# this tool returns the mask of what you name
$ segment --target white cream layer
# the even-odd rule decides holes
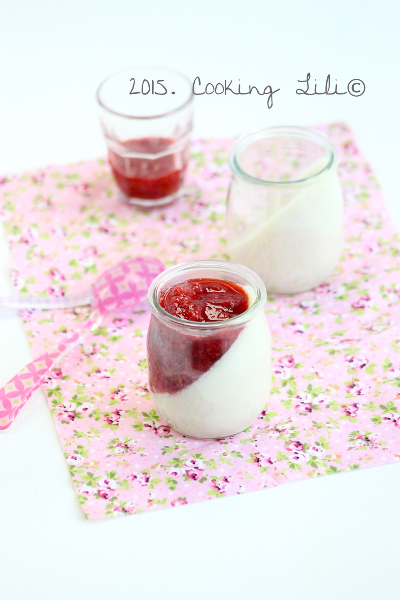
[[[235,341],[226,353],[212,367],[190,386],[175,394],[161,393],[151,393],[161,418],[170,426],[182,434],[197,438],[220,438],[235,434],[248,427],[258,416],[267,402],[271,384],[271,345],[269,327],[263,310],[256,317],[246,324]]]
[[[270,203],[279,208],[272,214],[269,206],[264,218],[260,215],[253,223],[247,225],[243,235],[228,239],[228,250],[231,260],[244,265],[256,272],[264,282],[268,293],[296,293],[314,288],[328,277],[339,260],[343,241],[342,194],[336,171],[332,171],[313,184],[302,188],[294,185],[292,195],[286,195],[280,199],[279,192],[267,192],[275,194],[272,199],[265,197],[264,202],[268,207]],[[232,205],[246,205],[250,191],[247,185],[238,184],[230,193],[236,195],[232,200]]]

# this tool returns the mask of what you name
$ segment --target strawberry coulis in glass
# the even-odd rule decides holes
[[[186,320],[200,322],[209,322],[229,319],[245,312],[248,307],[248,297],[244,289],[238,284],[222,280],[201,278],[188,280],[174,285],[162,292],[159,298],[160,305],[170,314]]]
[[[170,326],[158,319],[151,317],[148,335],[149,379],[151,391],[158,393],[175,393],[189,386],[208,370],[227,352],[242,330],[242,326],[220,330],[202,335]],[[184,320],[200,323],[226,321],[245,312],[250,307],[247,293],[240,285],[223,280],[201,278],[184,281],[163,290],[159,296],[160,306],[170,314]]]
[[[152,200],[162,198],[173,194],[178,191],[183,181],[186,164],[182,164],[178,169],[176,165],[183,162],[176,152],[154,158],[123,156],[109,149],[109,160],[116,182],[125,195],[129,197]],[[127,152],[154,155],[167,151],[174,142],[167,138],[152,137],[128,140],[122,143]]]

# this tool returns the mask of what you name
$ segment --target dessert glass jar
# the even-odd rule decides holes
[[[306,291],[318,286],[331,274],[340,257],[343,240],[343,200],[337,173],[337,153],[332,143],[322,135],[310,130],[292,127],[273,127],[245,135],[235,143],[230,152],[229,162],[232,173],[227,205],[228,251],[231,259],[252,269],[261,277],[269,293],[288,294]]]
[[[167,269],[154,280],[149,289],[148,300],[152,312],[147,339],[150,394],[163,421],[178,432],[194,438],[220,438],[233,435],[247,428],[258,416],[267,402],[271,384],[271,345],[269,329],[264,310],[266,299],[265,286],[257,275],[245,267],[224,261],[209,260],[184,263]],[[175,284],[199,278],[209,280],[216,279],[238,284],[244,288],[249,300],[249,308],[240,315],[223,321],[203,322],[185,320],[170,314],[159,303],[160,293]]]
[[[101,124],[108,149],[109,162],[118,187],[120,197],[124,202],[144,210],[160,207],[171,203],[180,195],[189,158],[189,146],[193,117],[193,95],[191,83],[185,76],[168,69],[156,67],[136,67],[115,74],[107,78],[100,86],[97,93]]]

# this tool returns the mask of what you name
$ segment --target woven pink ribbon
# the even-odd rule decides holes
[[[80,342],[87,333],[97,327],[104,316],[114,310],[129,307],[140,303],[146,296],[149,285],[153,280],[164,268],[162,263],[158,259],[146,258],[137,258],[129,260],[122,261],[102,274],[93,286],[94,308],[82,327],[51,351],[46,352],[25,367],[6,384],[0,391],[0,431],[8,428],[31,396],[48,377],[56,362],[60,360],[76,343]]]

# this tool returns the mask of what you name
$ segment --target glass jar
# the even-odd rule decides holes
[[[116,73],[105,80],[100,86],[97,93],[101,124],[108,149],[108,158],[123,201],[139,208],[148,209],[155,208],[169,204],[179,196],[189,158],[189,146],[193,117],[193,95],[191,83],[186,77],[169,69],[154,67],[137,67]]]
[[[310,130],[292,127],[271,127],[244,136],[235,143],[230,152],[229,162],[232,173],[227,206],[227,245],[230,258],[252,269],[261,277],[269,293],[288,294],[306,291],[317,286],[330,276],[340,256],[343,242],[343,200],[337,173],[337,153],[332,143],[325,136]]]
[[[224,261],[209,260],[184,263],[167,269],[154,280],[149,289],[148,300],[152,312],[147,339],[148,364],[150,393],[161,419],[172,428],[184,435],[196,438],[221,438],[233,435],[247,428],[258,416],[267,402],[271,384],[271,349],[270,334],[264,310],[266,299],[265,287],[257,275],[245,267]],[[243,286],[249,298],[249,308],[243,313],[225,321],[198,322],[181,319],[170,314],[162,308],[159,302],[160,293],[171,286],[180,282],[200,278],[225,280]]]

